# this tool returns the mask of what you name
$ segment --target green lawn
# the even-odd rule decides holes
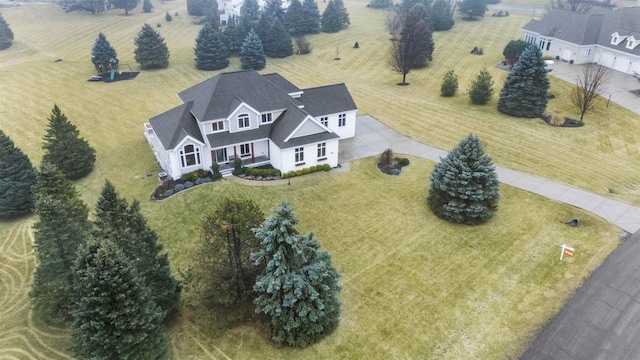
[[[141,131],[145,120],[180,103],[176,93],[217,73],[197,71],[193,64],[193,46],[197,31],[183,1],[154,2],[155,13],[143,15],[138,8],[127,18],[120,9],[101,14],[65,13],[54,4],[28,3],[22,7],[1,9],[17,38],[12,47],[0,53],[0,127],[38,164],[42,155],[41,143],[49,113],[55,102],[97,150],[97,165],[92,175],[76,183],[86,202],[92,207],[106,178],[110,179],[125,197],[142,199],[142,209],[165,245],[175,271],[189,265],[189,254],[197,245],[199,220],[222,194],[241,192],[259,202],[265,213],[282,200],[290,201],[301,220],[300,230],[315,232],[343,275],[343,318],[337,332],[307,350],[274,349],[252,325],[240,326],[217,338],[216,327],[205,314],[186,308],[169,330],[174,358],[254,358],[258,357],[307,358],[400,358],[499,359],[516,355],[536,330],[557,312],[569,295],[618,243],[619,229],[588,213],[504,186],[499,214],[488,224],[478,227],[459,227],[435,219],[424,205],[428,175],[434,164],[414,158],[401,177],[386,177],[375,171],[373,158],[353,162],[351,172],[315,174],[292,180],[291,186],[246,187],[226,181],[193,189],[159,204],[147,201],[159,169]],[[514,14],[507,18],[487,17],[477,22],[457,22],[452,31],[436,34],[434,61],[428,68],[408,74],[409,87],[395,86],[402,77],[391,72],[385,61],[388,37],[383,26],[384,12],[365,8],[367,1],[346,0],[352,24],[348,30],[332,35],[321,34],[309,37],[314,50],[310,55],[268,60],[267,72],[279,72],[302,88],[345,81],[362,113],[368,114],[424,143],[449,150],[470,133],[478,135],[497,164],[546,177],[636,205],[640,204],[640,140],[633,134],[640,124],[639,117],[615,105],[587,118],[585,128],[569,130],[549,127],[539,120],[513,119],[496,113],[497,95],[486,107],[471,106],[463,91],[482,65],[489,66],[499,88],[507,74],[490,66],[501,59],[502,48],[509,40],[521,37],[520,28],[530,17]],[[27,295],[34,262],[30,252],[29,218],[0,225],[0,357],[59,358],[68,344],[67,332],[38,323],[30,313]],[[94,72],[89,53],[99,31],[103,31],[119,55],[120,63],[138,69],[133,59],[133,39],[144,22],[163,24],[160,30],[171,52],[169,69],[142,72],[135,80],[108,84],[86,82]],[[457,70],[462,92],[452,100],[439,98],[440,79],[449,68]],[[552,90],[557,97],[549,107],[570,111],[566,103],[569,86],[552,78]],[[576,257],[560,264],[557,258],[563,241],[576,246]],[[579,229],[566,228],[561,222],[577,216],[582,221]],[[484,48],[485,56],[468,55],[473,45]],[[164,12],[179,13],[170,24],[164,20]],[[239,69],[239,60],[234,58],[226,72]],[[351,49],[356,40],[361,49]]]

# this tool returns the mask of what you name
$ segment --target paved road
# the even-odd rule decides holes
[[[553,182],[549,180],[496,166],[498,177],[501,182],[515,187],[536,193],[558,201],[573,205],[591,212],[617,225],[631,234],[638,232],[640,228],[640,208],[612,200],[581,190]],[[408,154],[434,161],[439,162],[441,157],[446,156],[447,152],[415,141],[404,135],[400,134],[370,116],[362,116],[357,118],[356,133],[355,138],[341,140],[339,159],[341,163],[372,156],[379,156],[386,148],[392,148],[394,152]]]
[[[529,13],[533,15],[542,15],[546,14],[546,10],[542,8],[536,8],[502,5],[498,4],[494,5],[491,4],[487,6],[491,13],[494,10],[504,10],[512,12],[520,12]]]
[[[558,315],[547,325],[519,360],[640,360],[640,231],[630,238],[623,242],[591,276],[588,280],[565,305]]]

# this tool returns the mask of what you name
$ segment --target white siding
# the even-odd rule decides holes
[[[319,160],[317,156],[318,143],[308,144],[300,147],[304,147],[304,163],[300,165],[296,165],[295,158],[295,149],[299,147],[284,149],[279,157],[282,161],[282,165],[277,167],[274,161],[273,162],[274,157],[272,152],[272,165],[277,168],[278,168],[284,173],[299,170],[313,166],[323,164],[328,164],[332,167],[336,167],[338,164],[338,151],[339,139],[333,139],[326,142],[326,159]]]
[[[235,132],[257,128],[260,120],[260,114],[245,105],[240,105],[237,110],[230,115],[228,119],[229,121],[229,132]],[[249,114],[250,127],[240,129],[238,126],[238,115],[243,114]]]

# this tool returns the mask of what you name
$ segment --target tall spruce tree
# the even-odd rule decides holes
[[[26,214],[32,211],[34,201],[33,188],[36,182],[36,171],[28,157],[20,149],[16,147],[13,141],[0,129],[0,218],[7,218]]]
[[[487,103],[491,98],[494,91],[493,86],[494,82],[491,75],[485,66],[483,67],[478,74],[474,80],[470,83],[468,92],[471,100],[473,104],[479,105],[483,105]]]
[[[250,258],[250,254],[259,249],[259,241],[251,229],[259,227],[264,220],[264,216],[258,206],[254,201],[242,197],[236,198],[228,197],[221,200],[210,215],[206,216],[201,225],[202,233],[202,244],[196,256],[196,267],[198,275],[198,285],[202,298],[209,299],[216,305],[242,307],[253,300],[253,286],[257,276],[261,269]]]
[[[91,225],[88,219],[89,209],[82,201],[74,185],[52,164],[43,162],[39,172],[35,189],[35,213],[39,219],[33,224],[34,234],[34,251],[37,263],[34,273],[30,295],[34,309],[44,318],[55,323],[62,323],[70,317],[73,264],[78,247],[85,242],[89,235]]]
[[[257,29],[260,21],[260,7],[257,0],[243,0],[240,10],[240,24],[246,33],[250,32],[253,29]]]
[[[470,135],[464,139],[444,158],[435,167],[430,177],[431,182],[427,199],[427,203],[435,215],[452,222],[473,225],[483,223],[492,217],[497,210],[497,205],[500,197],[499,192],[499,182],[491,158],[486,155],[477,137]]]
[[[263,45],[265,55],[272,58],[283,58],[293,54],[293,47],[290,34],[277,17],[272,22],[265,35]]]
[[[339,324],[340,305],[337,296],[341,290],[338,281],[340,276],[333,266],[329,252],[319,252],[320,245],[311,232],[308,236],[301,236],[296,228],[298,221],[290,205],[282,202],[254,233],[260,240],[260,250],[250,255],[257,265],[266,267],[257,279],[254,288],[257,296],[254,302],[256,312],[265,314],[268,318],[272,341],[293,346],[305,347],[321,339]]]
[[[264,53],[263,44],[258,36],[255,31],[251,30],[245,39],[242,45],[240,53],[241,59],[241,63],[242,69],[246,70],[248,69],[259,70],[263,69],[266,65],[266,57]]]
[[[455,22],[453,18],[453,10],[451,4],[448,0],[435,0],[430,9],[430,23],[432,27],[433,31],[444,31],[448,30],[452,28]]]
[[[304,16],[304,11],[300,0],[291,0],[290,4],[288,8],[285,16],[287,20],[285,22],[289,30],[292,35],[298,35],[305,34],[306,23]]]
[[[334,0],[334,2],[337,8],[340,15],[340,22],[342,26],[342,30],[350,25],[350,20],[349,15],[344,4],[343,0]]]
[[[14,41],[14,35],[11,29],[8,24],[2,16],[0,13],[0,50],[3,50],[9,48],[12,44],[13,39]]]
[[[108,180],[104,186],[96,206],[94,218],[96,227],[94,234],[95,239],[108,239],[120,246],[133,262],[139,273],[144,279],[145,284],[149,287],[152,300],[160,307],[163,313],[163,319],[169,316],[178,308],[181,289],[180,283],[171,275],[170,265],[167,254],[162,252],[162,245],[158,243],[158,235],[147,225],[145,217],[140,213],[139,201],[135,201],[129,206],[127,201],[118,194],[114,186]]]
[[[143,12],[146,13],[150,13],[152,10],[153,6],[151,2],[151,0],[143,0]]]
[[[343,29],[342,19],[340,11],[334,0],[329,0],[329,1],[322,15],[321,20],[321,31],[328,33],[333,33],[338,32]]]
[[[198,34],[195,43],[195,56],[196,68],[203,70],[216,70],[226,68],[229,64],[229,53],[226,46],[223,41],[221,33],[215,28],[208,23],[205,24]]]
[[[43,148],[46,152],[43,156],[43,162],[48,162],[54,165],[66,176],[71,180],[82,178],[92,171],[96,158],[95,151],[86,140],[80,137],[79,131],[67,118],[61,111],[57,105],[54,105],[49,121],[46,133],[44,137]]]
[[[467,19],[472,20],[477,16],[484,16],[484,14],[487,10],[487,0],[464,0],[457,3],[459,8],[460,13],[467,15]]]
[[[111,45],[104,34],[100,32],[94,43],[92,50],[92,56],[91,60],[97,70],[103,69],[104,73],[107,71],[107,67],[111,59],[117,59],[117,54],[115,50]]]
[[[218,13],[218,5],[216,0],[187,0],[187,11],[189,15],[196,16],[206,16],[213,12]]]
[[[501,91],[498,106],[498,110],[505,114],[517,117],[532,118],[541,117],[545,111],[548,100],[547,96],[547,92],[550,86],[542,53],[538,47],[534,46],[530,46],[524,50],[508,75]]]
[[[109,0],[110,4],[114,6],[115,8],[124,9],[125,11],[125,15],[128,15],[128,11],[133,9],[137,7],[140,1],[141,0]]]
[[[227,48],[230,53],[239,54],[241,47],[246,36],[243,28],[239,25],[235,16],[231,16],[228,18],[227,25],[223,29],[222,33],[225,44]]]
[[[321,16],[316,0],[304,0],[302,4],[302,16],[303,22],[302,22],[300,30],[302,34],[316,34],[320,32],[320,26]]]
[[[80,248],[74,265],[72,323],[72,349],[76,358],[83,359],[145,359],[154,360],[167,358],[168,349],[163,324],[163,311],[156,306],[145,283],[144,277],[140,275],[135,265],[116,244],[108,240],[91,241]]]
[[[285,17],[285,11],[282,5],[282,0],[266,0],[261,12],[261,18],[267,19],[270,22],[277,18],[283,25],[286,22]]]
[[[135,39],[136,48],[134,51],[136,62],[143,68],[163,68],[168,66],[169,62],[168,60],[170,55],[169,51],[162,36],[152,28],[149,24],[145,23]]]

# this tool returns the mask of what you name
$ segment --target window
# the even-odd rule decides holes
[[[346,126],[346,114],[339,114],[338,119],[338,125],[339,127],[343,127]]]
[[[328,117],[324,116],[326,117],[321,117],[320,120],[321,124],[325,126],[326,127],[328,127]]]
[[[181,165],[183,168],[191,166],[198,165],[201,163],[200,156],[200,149],[192,145],[185,145],[180,152]]]
[[[262,114],[262,123],[268,123],[272,122],[272,114],[270,113],[266,113],[268,114]]]
[[[612,39],[611,44],[616,45],[618,45],[620,41],[619,42],[619,37],[617,33],[616,33],[612,35]]]
[[[537,37],[531,34],[527,33],[525,36],[525,41],[530,44],[534,44],[536,42],[537,38]]]
[[[295,151],[295,164],[304,162],[304,148],[302,147],[298,148],[295,148],[294,153]]]
[[[247,114],[241,114],[239,115],[238,116],[238,127],[241,128],[249,127],[250,126],[249,119],[249,115]]]
[[[548,51],[550,49],[551,41],[552,40],[548,40],[547,42],[546,49]]]
[[[545,45],[545,40],[543,39],[541,39],[539,43],[539,47],[542,51],[544,49]]]
[[[319,143],[317,146],[317,156],[319,159],[324,158],[326,158],[326,143]]]
[[[591,50],[589,47],[588,49],[584,49],[583,53],[583,57],[589,57],[591,52]]]
[[[212,123],[212,131],[214,132],[223,131],[224,129],[224,121],[218,121]]]
[[[248,144],[241,144],[240,147],[240,156],[242,157],[246,157],[251,155],[250,148],[250,144],[246,143]]]

